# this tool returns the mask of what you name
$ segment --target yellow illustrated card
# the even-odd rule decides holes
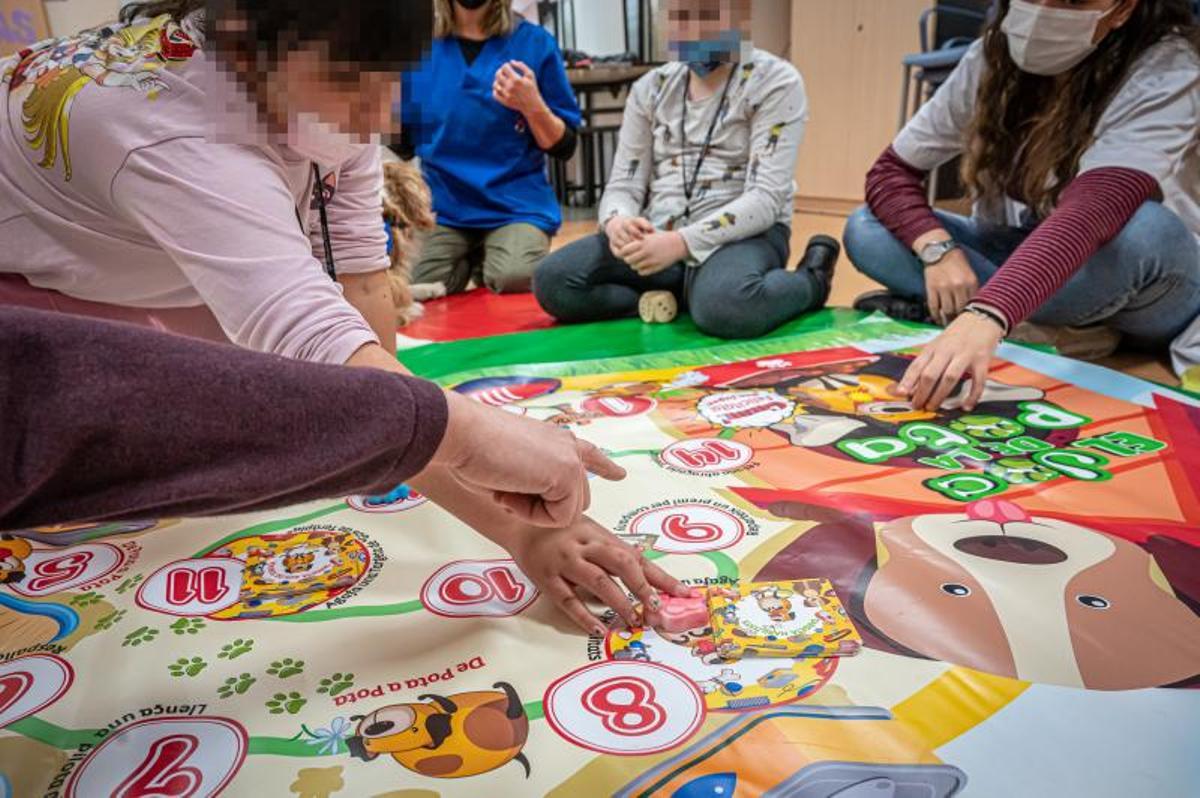
[[[828,579],[801,579],[784,581],[749,583],[729,588],[722,587],[710,588],[708,592],[714,638],[718,655],[727,660],[738,660],[745,656],[792,658],[833,657],[857,655],[863,643]]]

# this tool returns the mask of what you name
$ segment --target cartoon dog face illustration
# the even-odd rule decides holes
[[[425,695],[417,697],[423,702],[384,706],[368,715],[351,718],[359,721],[356,734],[347,741],[350,754],[368,762],[386,753],[408,770],[434,778],[462,778],[489,772],[513,761],[522,765],[528,778],[531,766],[521,751],[528,737],[528,719],[520,699],[511,684],[500,682],[495,685],[496,691],[467,692],[451,696]]]
[[[32,545],[26,540],[5,535],[0,537],[0,583],[14,583],[21,582],[25,576],[25,560],[32,553]]]
[[[759,606],[774,622],[778,623],[795,620],[796,614],[792,609],[792,605],[789,599],[794,595],[792,591],[774,586],[768,588],[752,591],[751,595],[755,598]]]
[[[1198,597],[1177,593],[1148,549],[1120,537],[1060,519],[1034,517],[1010,502],[989,500],[969,505],[965,513],[934,513],[868,522],[809,505],[779,503],[769,509],[779,516],[826,521],[802,535],[755,579],[779,579],[804,569],[839,567],[834,582],[869,645],[890,651],[935,659],[1021,680],[1103,690],[1122,690],[1182,684],[1200,675],[1200,615],[1188,604]],[[1171,553],[1188,559],[1173,570],[1186,573],[1200,567],[1200,551],[1178,542]]]

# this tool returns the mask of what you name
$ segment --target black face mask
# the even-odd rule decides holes
[[[455,0],[459,5],[468,10],[477,10],[486,4],[489,0]]]

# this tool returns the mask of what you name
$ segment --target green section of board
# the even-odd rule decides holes
[[[637,318],[587,324],[559,326],[537,331],[429,345],[401,351],[399,359],[416,374],[434,380],[456,373],[509,365],[619,358],[656,353],[716,347],[730,342],[700,333],[690,318],[684,317],[669,325],[647,325]],[[808,333],[827,331],[850,326],[865,318],[865,314],[843,309],[830,309],[807,315],[787,324],[762,340],[767,341]]]

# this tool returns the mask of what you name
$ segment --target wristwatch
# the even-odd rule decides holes
[[[951,252],[959,248],[959,243],[949,239],[944,241],[939,241],[930,243],[923,247],[918,256],[920,260],[926,267],[935,265],[939,263]]]

